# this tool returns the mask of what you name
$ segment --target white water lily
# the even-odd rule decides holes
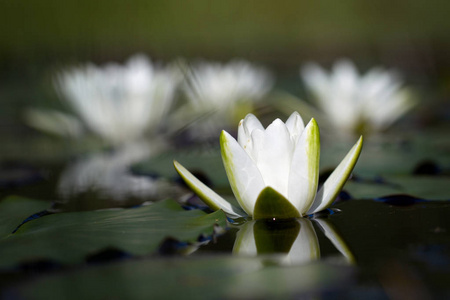
[[[249,113],[239,124],[237,142],[227,131],[222,131],[220,138],[222,158],[231,187],[236,198],[242,209],[232,205],[202,183],[178,162],[174,162],[175,168],[191,189],[206,203],[214,210],[222,209],[232,218],[249,216],[255,219],[292,218],[299,217],[315,213],[329,207],[335,199],[345,183],[357,161],[362,147],[362,136],[328,178],[318,191],[320,143],[319,130],[316,120],[312,119],[305,128],[302,117],[295,111],[285,123],[277,119],[265,129],[257,118]]]
[[[263,68],[255,66],[244,60],[235,60],[225,64],[209,62],[200,62],[194,65],[191,71],[188,75],[188,84],[185,85],[185,90],[192,104],[199,109],[205,108],[230,107],[234,105],[240,100],[258,100],[264,96],[271,88],[273,84],[273,79],[269,72]]]
[[[121,144],[141,138],[148,131],[156,131],[166,116],[172,104],[175,90],[180,79],[180,74],[174,71],[172,67],[163,68],[156,66],[143,55],[137,55],[132,57],[123,65],[111,63],[101,67],[90,64],[66,70],[59,73],[55,82],[56,87],[62,98],[66,100],[83,124],[93,132],[111,144]]]
[[[301,75],[306,85],[307,90],[312,94],[313,98],[332,124],[340,130],[351,133],[374,132],[384,130],[398,119],[415,105],[410,90],[404,87],[402,81],[395,72],[378,68],[374,68],[361,76],[354,64],[347,60],[339,60],[334,65],[332,71],[328,73],[318,65],[310,63],[301,68]]]
[[[202,61],[195,64],[186,73],[186,80],[183,87],[189,102],[183,112],[190,111],[192,116],[204,116],[192,125],[191,135],[195,135],[200,138],[206,135],[215,134],[225,127],[229,126],[243,117],[242,111],[247,112],[253,110],[253,104],[261,99],[269,92],[273,85],[274,79],[267,69],[252,64],[244,60],[234,60],[225,64]]]

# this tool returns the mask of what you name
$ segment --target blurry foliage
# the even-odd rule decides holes
[[[146,0],[126,1],[111,0],[86,1],[27,1],[1,0],[0,5],[0,113],[1,159],[63,161],[69,156],[102,147],[90,139],[76,145],[47,136],[37,136],[22,124],[22,107],[31,105],[64,108],[58,101],[51,84],[55,71],[66,64],[89,61],[100,63],[113,60],[120,61],[137,52],[143,52],[158,60],[170,61],[180,56],[190,58],[213,58],[225,61],[237,56],[267,64],[281,75],[277,86],[297,95],[303,91],[297,71],[300,64],[308,60],[320,61],[326,67],[338,57],[351,57],[363,71],[377,62],[404,72],[409,83],[425,87],[425,103],[405,125],[411,131],[398,130],[383,144],[366,142],[355,172],[363,180],[349,183],[345,188],[357,198],[376,197],[399,192],[432,199],[449,199],[447,192],[449,165],[448,128],[430,129],[418,132],[416,128],[450,119],[448,99],[450,95],[450,17],[450,2],[443,0],[424,1],[418,0],[383,1],[371,2],[354,0],[305,2],[291,0],[275,3],[271,1],[150,1]],[[227,297],[250,295],[255,298],[270,295],[280,297],[320,287],[337,286],[348,279],[350,272],[329,265],[315,264],[297,268],[267,268],[258,273],[259,259],[220,257],[192,259],[135,261],[92,268],[80,268],[72,272],[50,275],[28,283],[19,296],[41,298],[48,298],[48,293],[75,298],[103,295],[116,296],[134,294],[148,296],[175,294],[217,296],[217,291],[236,291]],[[119,211],[97,211],[51,215],[25,224],[14,238],[9,237],[2,240],[3,257],[0,263],[4,266],[30,258],[38,249],[43,258],[60,258],[69,262],[83,261],[86,254],[101,250],[115,241],[115,246],[137,254],[154,253],[161,239],[169,235],[193,242],[201,232],[210,233],[219,213],[206,215],[200,211],[186,212],[172,202],[160,202],[151,206]],[[421,246],[425,237],[431,244],[448,245],[448,231],[447,203],[430,203],[432,210],[423,210],[421,205],[395,210],[390,206],[372,201],[352,201],[338,204],[343,212],[333,217],[343,230],[343,235],[351,241],[359,262],[372,264],[380,254],[398,252],[403,258],[406,253],[413,255],[414,245]],[[173,157],[205,174],[212,182],[216,191],[224,188],[227,184],[218,149],[212,148],[205,153],[193,151],[171,151],[135,167],[137,171],[174,179],[176,174],[172,166]],[[3,236],[9,233],[27,217],[48,207],[48,203],[14,197],[0,201],[2,223],[0,229]],[[323,133],[322,172],[338,163],[345,148]],[[430,158],[444,171],[441,177],[413,176],[412,172],[419,163]],[[134,213],[163,209],[165,205],[169,206],[161,220],[136,219]],[[118,238],[121,230],[134,231],[140,242],[139,251],[129,243],[132,237]],[[178,231],[186,222],[199,221],[194,230]],[[378,175],[397,186],[385,185],[381,188],[376,182]],[[286,278],[278,291],[272,278]],[[79,251],[69,243],[89,246],[87,250]],[[184,214],[174,230],[167,226]],[[64,248],[52,247],[51,241],[66,243]],[[95,234],[95,228],[109,231],[109,235]],[[77,237],[80,221],[86,233]],[[427,260],[436,256],[424,250]],[[218,223],[224,226],[225,220],[222,214]],[[63,222],[68,223],[66,228],[59,227]],[[362,226],[353,226],[363,219]],[[387,225],[381,231],[378,224]],[[78,288],[66,289],[69,284]]]
[[[215,233],[215,226],[226,227],[226,218],[223,212],[219,211],[211,214],[207,214],[199,210],[186,211],[173,200],[166,200],[150,205],[127,209],[103,210],[84,212],[58,213],[31,220],[21,225],[22,221],[32,213],[36,213],[43,209],[44,202],[14,197],[10,197],[0,202],[2,210],[11,214],[1,220],[7,221],[0,228],[0,268],[8,268],[16,266],[21,263],[39,260],[46,260],[58,263],[81,263],[88,256],[109,248],[118,249],[132,255],[146,255],[155,253],[163,240],[168,237],[190,243],[196,249],[198,242],[203,240]],[[10,233],[20,224],[16,232]]]
[[[0,1],[0,134],[7,139],[21,134],[22,139],[41,147],[60,154],[62,146],[42,146],[42,142],[30,137],[34,132],[22,124],[22,107],[32,105],[67,110],[57,99],[51,85],[54,74],[68,64],[90,61],[101,63],[108,61],[120,62],[136,52],[144,52],[154,59],[169,61],[179,57],[196,58],[212,58],[226,61],[238,56],[265,64],[279,73],[277,86],[297,94],[302,91],[298,73],[299,65],[308,60],[320,61],[326,67],[337,58],[346,57],[353,58],[362,71],[378,63],[399,69],[410,83],[428,87],[427,105],[420,108],[423,122],[433,122],[437,115],[449,118],[444,109],[435,113],[433,107],[444,104],[448,95],[450,58],[447,54],[450,47],[450,20],[447,15],[450,5],[449,1],[437,0],[427,2],[416,0],[365,2],[354,0],[309,2],[288,0],[273,5],[273,1],[238,1],[214,2],[202,0],[186,2],[137,0],[133,1],[58,1],[44,0],[40,1]],[[20,152],[21,144],[13,143],[0,150],[0,155]],[[431,93],[429,83],[434,85]]]
[[[34,200],[12,196],[4,199],[0,202],[0,218],[2,221],[0,224],[0,239],[9,234],[24,220],[34,213],[37,213],[46,209],[49,207],[49,203],[44,201]]]
[[[401,43],[406,41],[427,39],[446,40],[450,27],[447,12],[450,8],[448,1],[438,0],[429,2],[419,1],[389,1],[363,2],[354,0],[309,2],[288,0],[273,5],[273,1],[238,1],[214,2],[202,0],[185,2],[179,1],[148,1],[144,0],[128,1],[69,1],[61,2],[44,0],[40,1],[2,1],[0,5],[0,27],[3,35],[0,50],[0,56],[51,57],[56,54],[94,55],[104,57],[123,54],[133,49],[145,50],[158,57],[169,57],[181,55],[213,55],[225,57],[249,55],[266,59],[286,60],[290,58],[278,54],[289,53],[295,57],[308,51],[331,52],[330,45],[339,48],[345,45],[358,47],[373,43]]]

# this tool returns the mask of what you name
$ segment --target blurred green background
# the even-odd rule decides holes
[[[346,57],[354,61],[362,72],[379,65],[399,70],[408,85],[416,91],[420,103],[382,143],[367,138],[357,169],[361,177],[345,187],[357,198],[371,198],[396,193],[404,193],[429,199],[448,200],[449,149],[448,137],[450,118],[450,0],[386,0],[250,1],[100,0],[0,0],[0,182],[26,183],[22,190],[13,185],[1,191],[2,196],[13,194],[48,200],[61,199],[56,190],[68,159],[70,163],[89,147],[88,142],[76,143],[41,133],[26,126],[23,120],[23,108],[32,107],[64,109],[64,103],[57,97],[52,84],[55,72],[68,65],[90,61],[100,64],[110,61],[122,62],[135,53],[144,53],[156,61],[170,62],[181,57],[189,60],[200,58],[223,61],[238,57],[267,66],[277,77],[275,89],[288,91],[295,96],[303,96],[304,92],[299,75],[299,68],[304,62],[315,61],[328,68],[338,59]],[[436,287],[448,296],[447,281],[434,279],[443,274],[448,278],[448,247],[439,248],[440,244],[448,245],[448,237],[446,210],[432,206],[428,212],[421,206],[395,207],[373,202],[354,202],[380,206],[380,212],[358,206],[352,211],[348,205],[340,216],[345,234],[360,255],[372,266],[393,251],[408,268],[391,271],[396,261],[389,259],[382,262],[383,272],[380,282],[370,274],[370,286],[358,286],[360,293],[375,293],[383,279],[397,277],[391,283],[408,287]],[[218,151],[200,148],[196,152],[178,148],[176,158],[192,170],[205,171],[215,185],[229,192]],[[134,168],[136,174],[156,174],[171,179],[176,177],[172,164],[175,152],[167,152]],[[146,292],[152,275],[129,272],[128,267],[114,264],[113,276],[107,284],[130,293],[129,279],[145,283]],[[95,209],[107,202],[109,206],[129,205],[93,197],[90,193],[79,195],[66,209],[80,210]],[[215,264],[226,275],[229,256],[226,261],[210,262],[192,270],[191,261],[183,260],[187,265],[172,264],[169,277],[184,267],[187,274],[213,274],[205,271]],[[337,143],[334,148],[324,143],[321,168],[335,165],[350,147]],[[413,170],[425,159],[431,159],[431,167],[442,168],[440,177],[412,176]],[[38,170],[6,165],[17,161],[39,166]],[[158,259],[145,264],[145,271],[161,270]],[[6,283],[22,280],[19,273],[2,276]],[[59,285],[47,278],[54,289],[67,292],[65,281]],[[270,280],[283,277],[271,272],[277,269],[267,268]],[[77,267],[75,271],[95,272],[102,269]],[[58,276],[76,283],[69,274],[59,271]],[[197,286],[199,276],[195,276],[184,283]],[[258,282],[265,273],[254,272],[253,282]],[[323,272],[328,281],[332,270],[328,265]],[[435,268],[436,260],[441,258],[443,269]],[[409,269],[415,261],[421,263],[419,269]],[[79,292],[97,291],[81,287]],[[387,180],[380,185],[378,174]],[[40,184],[25,182],[30,177]],[[306,268],[306,278],[314,278]],[[288,278],[302,278],[289,273]],[[90,278],[83,272],[79,278]],[[117,274],[120,282],[114,285]],[[363,222],[355,227],[355,220]],[[53,236],[46,241],[54,243]]]
[[[61,59],[114,59],[130,55],[136,51],[145,51],[158,58],[169,59],[180,56],[202,56],[226,59],[233,56],[243,56],[279,65],[295,63],[305,59],[330,58],[335,56],[350,55],[359,58],[402,61],[429,54],[442,55],[448,51],[450,22],[448,16],[450,5],[447,1],[361,1],[353,0],[331,1],[217,1],[146,1],[142,0],[128,1],[106,0],[88,1],[2,1],[0,18],[2,33],[0,53],[3,64],[9,60],[31,63]]]
[[[315,1],[205,1],[160,1],[74,0],[60,1],[44,0],[38,1],[0,0],[0,135],[6,139],[16,137],[17,133],[28,135],[31,131],[21,123],[21,111],[24,106],[52,105],[57,98],[52,88],[51,79],[56,69],[71,63],[90,61],[101,63],[112,60],[122,61],[136,52],[142,52],[157,60],[170,61],[179,57],[215,59],[225,61],[236,56],[267,65],[278,77],[277,86],[295,93],[299,90],[298,66],[307,61],[315,60],[327,67],[338,58],[347,57],[354,60],[362,70],[378,65],[397,68],[405,75],[407,83],[426,93],[426,101],[431,105],[420,108],[425,112],[432,111],[421,121],[426,122],[449,117],[448,111],[432,107],[446,105],[450,92],[450,43],[450,2],[442,0],[426,1],[418,0],[386,1],[331,0]],[[12,147],[7,152],[15,152],[17,147]]]

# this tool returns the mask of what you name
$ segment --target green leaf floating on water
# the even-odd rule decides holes
[[[15,196],[11,196],[0,201],[0,239],[11,233],[23,220],[27,218],[33,214],[47,209],[50,207],[50,203],[48,202],[24,198],[19,197]]]
[[[116,248],[130,253],[134,255],[144,255],[152,253],[156,250],[164,238],[170,237],[187,242],[195,242],[200,234],[212,235],[215,223],[224,228],[226,224],[226,217],[221,210],[209,215],[199,210],[184,211],[179,204],[172,200],[166,200],[137,208],[52,214],[26,223],[15,233],[0,241],[0,267],[11,267],[18,263],[42,259],[49,259],[63,263],[75,263],[82,262],[87,255],[95,254],[107,248]]]
[[[361,182],[348,181],[344,189],[350,193],[354,199],[369,199],[398,194],[407,194],[419,198],[429,200],[450,200],[450,193],[449,189],[450,183],[450,177],[441,176],[391,176],[383,176],[384,181],[383,183],[371,182],[367,181]]]
[[[169,168],[166,166],[172,166],[174,158],[178,161],[183,163],[183,166],[190,171],[201,171],[207,178],[213,182],[215,187],[229,189],[229,185],[222,160],[220,148],[218,147],[205,148],[205,147],[192,148],[187,151],[168,151],[160,155],[154,157],[146,161],[133,166],[133,170],[139,173],[155,173],[167,178],[176,178],[178,175],[174,168]]]

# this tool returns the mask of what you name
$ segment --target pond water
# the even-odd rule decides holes
[[[47,176],[42,170],[25,166],[9,165],[4,167],[7,185],[3,189],[4,196],[17,193],[20,197],[5,197],[1,203],[3,223],[0,232],[4,238],[0,241],[1,299],[118,299],[179,298],[212,299],[310,298],[339,299],[421,299],[450,297],[450,217],[450,201],[431,201],[400,194],[374,199],[357,200],[349,195],[360,192],[351,186],[361,184],[366,188],[367,181],[355,176],[333,209],[311,218],[281,222],[254,221],[242,222],[227,222],[223,213],[205,214],[194,198],[190,199],[184,209],[174,201],[166,200],[143,206],[137,197],[119,201],[86,192],[66,202],[54,203],[35,199],[56,199],[57,176]],[[213,182],[219,182],[218,190],[227,193],[218,180],[212,177]],[[386,182],[375,182],[382,190]],[[114,206],[127,208],[121,209],[103,209]]]
[[[184,186],[172,166],[175,158],[228,200],[233,201],[217,145],[193,148],[172,148],[152,157],[129,158],[125,152],[109,150],[85,151],[74,150],[75,156],[68,155],[54,144],[43,148],[54,152],[37,151],[27,159],[13,160],[0,166],[0,299],[143,299],[156,298],[235,299],[301,299],[306,298],[343,299],[422,299],[450,297],[450,220],[449,140],[445,138],[448,129],[443,127],[423,132],[395,132],[380,139],[367,139],[354,173],[330,211],[307,218],[280,222],[230,221],[221,211],[211,212]],[[337,142],[325,136],[322,143],[321,160],[321,182],[342,158],[353,142]]]

